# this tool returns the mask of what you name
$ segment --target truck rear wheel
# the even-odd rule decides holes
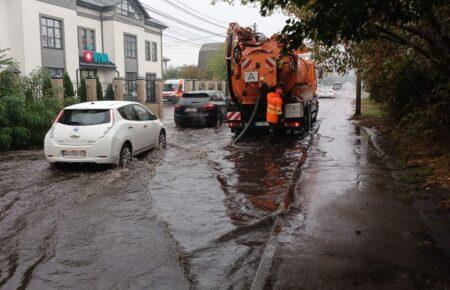
[[[303,129],[304,127],[304,132],[305,134],[309,132],[311,128],[312,120],[312,116],[310,106],[308,106],[307,105],[306,110],[304,117],[304,124]]]

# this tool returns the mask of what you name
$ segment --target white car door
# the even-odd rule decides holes
[[[133,147],[133,152],[136,152],[142,150],[145,143],[143,139],[142,132],[140,132],[140,122],[138,121],[138,117],[136,113],[131,105],[127,105],[118,109],[118,110],[121,115],[125,120],[125,126],[124,130],[127,130],[126,134],[129,140],[131,140]]]
[[[145,107],[141,105],[136,104],[132,106],[137,115],[139,122],[139,123],[138,127],[145,146],[143,147],[147,148],[155,146],[156,142],[154,123],[152,120],[152,115]]]

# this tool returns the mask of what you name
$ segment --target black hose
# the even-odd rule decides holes
[[[227,42],[227,51],[226,60],[227,70],[228,88],[231,98],[232,99],[234,103],[238,103],[235,95],[234,94],[232,82],[232,58],[231,58],[234,34],[230,34],[228,37]]]
[[[260,101],[262,95],[264,95],[266,91],[264,86],[262,89],[261,87],[261,93],[258,97],[256,101],[255,106],[253,110],[252,114],[248,122],[245,127],[239,135],[234,141],[232,145],[235,146],[235,145],[245,134],[253,123],[255,116],[256,118],[256,113],[257,113]]]

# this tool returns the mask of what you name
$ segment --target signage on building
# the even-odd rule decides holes
[[[94,63],[103,64],[107,64],[109,63],[109,59],[108,54],[89,50],[84,50],[83,53],[83,61],[87,63]]]

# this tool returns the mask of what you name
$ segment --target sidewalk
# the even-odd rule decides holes
[[[364,130],[357,127],[348,120],[352,113],[351,98],[338,98],[337,100],[321,103],[320,129],[314,141],[304,169],[296,198],[298,209],[286,218],[286,224],[279,238],[279,242],[272,263],[271,276],[266,282],[266,287],[277,289],[447,289],[450,285],[450,265],[448,257],[429,234],[429,230],[420,219],[415,209],[400,199],[400,195],[409,190],[405,185],[394,179],[369,142],[369,137]]]

